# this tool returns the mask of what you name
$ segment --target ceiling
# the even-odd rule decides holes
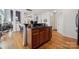
[[[20,11],[24,11],[28,14],[32,13],[36,14],[39,14],[47,12],[52,12],[52,13],[56,11],[56,9],[29,9],[33,11],[29,11],[26,9],[15,9]]]
[[[30,9],[33,11],[28,11],[26,12],[31,12],[37,14],[48,12],[54,12],[56,10],[54,9]]]

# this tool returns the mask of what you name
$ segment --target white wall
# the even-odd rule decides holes
[[[61,10],[57,10],[56,16],[57,22],[57,28],[58,32],[59,32],[65,36],[66,36],[77,39],[77,35],[75,22],[77,11],[78,10],[72,9],[61,9],[63,10],[59,9]]]
[[[67,36],[77,39],[76,24],[75,23],[77,11],[78,10],[72,9],[68,10],[63,10],[64,16],[63,14],[64,18],[64,23],[63,21],[64,24],[64,28],[63,26],[64,30],[64,35]]]

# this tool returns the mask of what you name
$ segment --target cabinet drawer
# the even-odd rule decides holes
[[[39,34],[37,31],[36,33],[32,33],[32,36],[38,36]]]
[[[33,41],[38,40],[39,40],[39,36],[35,37],[32,37],[32,39]]]
[[[32,42],[32,48],[35,48],[39,46],[39,39],[33,39]]]
[[[45,28],[41,28],[38,30],[43,31],[45,30]]]
[[[33,28],[32,33],[38,33],[39,31],[37,28],[36,30],[34,29]]]

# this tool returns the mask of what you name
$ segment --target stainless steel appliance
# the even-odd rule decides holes
[[[77,42],[78,46],[79,44],[79,9],[78,12],[76,16],[76,21],[77,33],[77,39],[78,37]]]

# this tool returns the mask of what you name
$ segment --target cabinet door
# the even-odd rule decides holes
[[[45,29],[40,30],[40,44],[44,43],[49,40],[49,29],[47,28],[43,28]]]
[[[44,31],[44,40],[45,42],[49,40],[49,29],[47,27]]]
[[[39,37],[37,36],[34,38],[32,38],[32,48],[37,48],[39,45]]]
[[[49,39],[53,38],[52,37],[52,28],[53,27],[49,28]]]
[[[39,31],[33,31],[32,36],[32,48],[35,48],[39,46]]]
[[[45,40],[44,35],[44,31],[40,31],[40,43],[41,45],[44,41]]]

